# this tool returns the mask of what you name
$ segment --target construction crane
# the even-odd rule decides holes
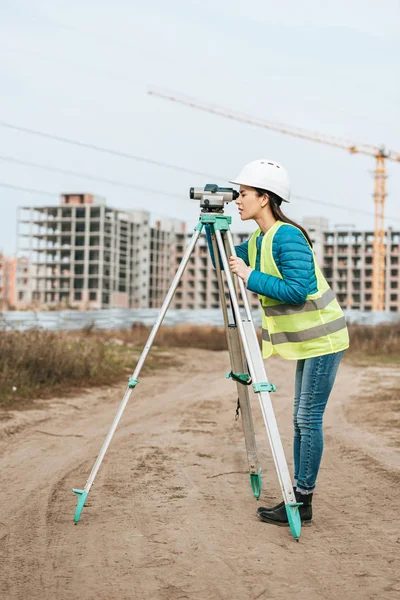
[[[376,167],[374,173],[374,186],[375,220],[373,254],[373,277],[372,300],[372,310],[379,311],[384,310],[385,271],[384,220],[384,214],[386,194],[386,160],[400,162],[400,153],[387,150],[383,147],[361,143],[357,143],[347,139],[315,132],[285,124],[251,117],[245,114],[232,111],[216,105],[200,102],[194,98],[158,88],[149,88],[147,94],[152,95],[233,120],[274,131],[284,134],[346,150],[352,154],[362,154],[374,157],[376,161]]]

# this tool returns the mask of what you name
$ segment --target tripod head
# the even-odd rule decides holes
[[[200,200],[200,205],[202,209],[202,212],[219,212],[223,213],[224,204],[235,200],[240,194],[232,188],[222,188],[215,184],[208,184],[203,188],[190,188],[190,198],[193,199]]]

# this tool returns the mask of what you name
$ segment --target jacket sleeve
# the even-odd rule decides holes
[[[236,253],[239,258],[241,258],[249,267],[248,251],[248,240],[240,245],[235,246]],[[206,235],[210,254],[213,266],[215,269],[215,260],[213,248],[212,244],[211,235],[210,225],[206,223],[205,227]],[[223,271],[223,266],[220,260],[221,268]]]
[[[313,253],[303,234],[297,228],[282,226],[275,235],[273,243],[273,253],[279,261],[282,279],[256,270],[252,271],[247,282],[247,289],[261,295],[290,304],[301,304],[305,301],[308,294],[309,287],[314,271]]]

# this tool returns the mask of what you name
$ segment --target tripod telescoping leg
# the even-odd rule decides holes
[[[78,497],[78,501],[73,521],[78,522],[87,497],[117,427],[135,386],[139,383],[138,379],[140,372],[167,311],[177,287],[200,235],[203,225],[199,223],[187,247],[184,255],[165,299],[159,314],[136,366],[135,370],[130,378],[122,400],[97,458],[87,481],[83,489],[78,489],[74,488],[73,491]]]
[[[257,452],[249,394],[249,389],[247,379],[251,380],[248,374],[248,370],[240,337],[235,317],[232,311],[231,319],[229,319],[228,309],[218,252],[214,230],[211,235],[214,254],[218,285],[230,358],[231,372],[227,377],[230,375],[236,380],[238,399],[241,413],[242,425],[249,468],[251,488],[256,499],[259,499],[262,487],[261,472]],[[234,376],[239,374],[240,378]]]
[[[232,256],[236,256],[232,235],[229,229],[229,222],[224,223],[221,218],[214,226],[217,244],[225,273],[232,304],[250,374],[253,382],[253,391],[257,393],[275,465],[292,534],[297,541],[300,537],[301,529],[301,521],[298,509],[300,505],[296,500],[274,412],[269,392],[274,388],[268,382],[262,355],[252,318],[244,284],[241,279],[237,277],[246,315],[242,318],[233,280],[229,275],[230,271],[224,241],[225,237]]]

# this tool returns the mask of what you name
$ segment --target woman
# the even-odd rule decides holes
[[[312,500],[323,450],[322,418],[341,359],[349,344],[348,332],[343,312],[315,260],[311,240],[304,229],[286,217],[281,210],[281,202],[289,202],[290,184],[287,172],[279,163],[267,160],[257,160],[245,166],[235,181],[229,182],[240,185],[240,194],[236,202],[242,221],[254,219],[259,227],[248,241],[236,247],[237,257],[229,257],[230,269],[245,282],[247,289],[258,294],[262,305],[262,347],[264,359],[276,353],[287,359],[297,360],[294,401],[294,490],[297,501],[302,503],[299,512],[303,524],[312,524]],[[272,508],[259,507],[256,514],[264,522],[282,526],[289,526],[284,502],[283,502]],[[208,229],[207,234],[210,242],[210,233]]]

